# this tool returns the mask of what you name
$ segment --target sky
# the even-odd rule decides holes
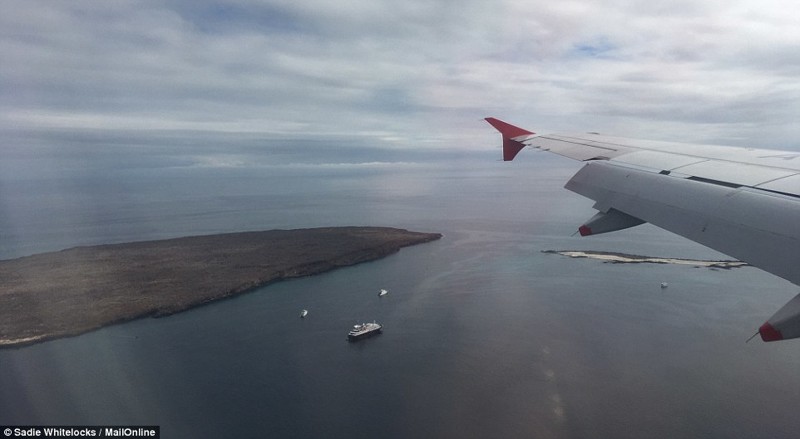
[[[800,95],[800,10],[787,1],[690,0],[666,1],[517,1],[451,0],[230,1],[158,0],[60,1],[7,1],[0,19],[0,103],[0,154],[20,154],[28,145],[53,142],[78,148],[93,139],[112,146],[121,138],[148,145],[169,144],[209,151],[233,137],[257,149],[261,138],[286,142],[263,142],[264,149],[329,142],[347,150],[344,161],[375,160],[374,151],[391,151],[395,160],[419,150],[452,152],[498,148],[499,136],[480,119],[492,115],[535,131],[592,131],[629,137],[800,150],[800,125],[795,123]],[[216,161],[237,160],[216,150]]]

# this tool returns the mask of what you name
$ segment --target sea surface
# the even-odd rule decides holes
[[[766,319],[799,291],[795,285],[750,267],[725,270],[654,264],[613,264],[541,253],[545,250],[598,250],[667,257],[725,259],[723,255],[648,225],[603,236],[582,238],[571,235],[593,213],[592,202],[561,188],[581,164],[531,151],[513,163],[497,162],[494,150],[459,155],[451,160],[257,164],[223,161],[155,166],[145,160],[123,166],[93,167],[78,161],[18,157],[0,180],[0,258],[5,259],[75,246],[237,231],[348,225],[390,226],[445,234],[441,240],[407,248],[384,259],[305,278],[277,283],[241,296],[165,318],[149,318],[23,348],[0,350],[0,425],[159,425],[164,438],[519,438],[796,438],[800,431],[800,342],[744,343]],[[374,320],[384,325],[384,334],[351,344],[345,338],[353,324]],[[381,287],[390,293],[378,298]]]

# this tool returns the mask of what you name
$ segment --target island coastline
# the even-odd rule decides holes
[[[0,261],[0,348],[19,347],[63,337],[74,336],[110,325],[147,317],[161,317],[243,294],[281,280],[313,275],[389,256],[404,247],[441,239],[442,234],[417,232],[387,227],[330,227],[322,228],[245,232],[79,247]]]
[[[615,252],[609,252],[585,250],[543,250],[542,253],[551,254],[557,254],[573,258],[584,258],[600,260],[606,263],[623,264],[634,264],[647,263],[660,264],[689,265],[697,267],[701,267],[723,269],[730,269],[748,266],[750,265],[745,262],[734,260],[708,260],[645,256]]]

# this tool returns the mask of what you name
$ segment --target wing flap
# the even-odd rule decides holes
[[[617,162],[658,171],[673,171],[682,167],[702,162],[706,160],[700,158],[678,154],[674,154],[652,151],[636,151],[628,154],[621,155],[612,161]]]
[[[758,185],[758,188],[766,190],[800,197],[800,174],[796,174],[790,176],[781,178],[776,180],[764,183]]]
[[[675,171],[695,177],[711,180],[731,183],[737,185],[754,187],[760,184],[786,177],[793,175],[794,171],[777,168],[750,165],[741,163],[724,162],[717,160],[706,160],[674,169]]]
[[[535,148],[552,152],[571,159],[583,161],[605,159],[615,157],[628,151],[623,149],[610,147],[602,144],[590,142],[581,142],[573,141],[570,139],[547,135],[549,136],[538,136],[524,140],[525,144]]]

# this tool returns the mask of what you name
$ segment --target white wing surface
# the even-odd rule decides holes
[[[539,135],[493,118],[486,118],[503,136],[504,160],[511,161],[525,145],[588,163],[566,183],[566,188],[595,201],[594,208],[600,212],[578,229],[582,236],[609,232],[648,222],[741,260],[800,285],[800,153],[773,150],[687,144],[618,138],[594,134],[557,134]],[[800,337],[800,293],[760,327],[759,333],[765,342]]]

